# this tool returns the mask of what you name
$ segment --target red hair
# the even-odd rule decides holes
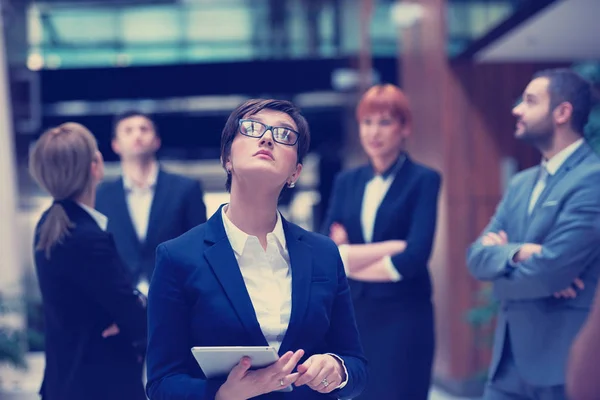
[[[376,113],[388,112],[393,117],[398,119],[402,125],[410,126],[412,122],[412,113],[408,99],[401,89],[394,85],[390,84],[376,85],[370,88],[362,97],[357,107],[356,116],[359,121],[371,114]]]

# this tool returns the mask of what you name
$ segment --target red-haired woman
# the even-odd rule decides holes
[[[441,181],[439,173],[412,160],[405,151],[405,143],[411,132],[411,112],[408,100],[398,87],[389,84],[374,86],[365,93],[357,108],[361,144],[369,159],[369,164],[341,173],[336,179],[323,229],[339,246],[349,279],[359,329],[369,366],[370,378],[367,388],[358,399],[395,399],[426,400],[428,396],[434,350],[434,314],[431,300],[432,290],[428,267],[436,226],[438,197]]]

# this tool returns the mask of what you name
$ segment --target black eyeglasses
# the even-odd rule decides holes
[[[246,119],[239,120],[239,129],[240,133],[246,136],[256,138],[261,138],[269,129],[272,133],[273,140],[278,143],[289,146],[295,145],[298,141],[299,133],[292,129],[287,127],[278,127],[270,126],[254,120]]]

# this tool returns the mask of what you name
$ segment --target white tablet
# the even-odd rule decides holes
[[[252,369],[260,368],[268,366],[276,362],[279,358],[277,351],[272,347],[252,346],[219,346],[215,347],[192,347],[191,351],[197,362],[207,379],[226,377],[229,373],[239,362],[245,355],[251,359]],[[292,391],[292,385],[284,389],[286,391]]]
[[[217,346],[215,347],[193,347],[191,351],[204,374],[209,379],[227,376],[236,364],[237,365],[244,356],[249,357],[252,361],[252,368],[260,368],[268,366],[277,361],[279,357],[276,351],[273,347],[251,346]]]

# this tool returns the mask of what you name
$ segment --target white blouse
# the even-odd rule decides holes
[[[366,184],[363,196],[361,211],[361,225],[363,236],[365,243],[371,243],[373,238],[373,234],[377,213],[381,204],[394,180],[398,171],[404,163],[405,157],[401,157],[393,167],[391,171],[384,175],[375,174]],[[392,282],[396,282],[401,280],[402,276],[394,266],[390,256],[384,256],[383,262]],[[340,245],[339,249],[342,260],[347,272],[348,254],[348,245]]]
[[[267,234],[267,247],[265,252],[256,236],[250,236],[239,229],[230,221],[225,212],[226,207],[222,207],[222,215],[225,231],[232,247],[262,331],[269,345],[278,350],[286,333],[291,313],[291,275],[290,262],[280,214],[277,212],[277,221],[273,232]]]
[[[292,297],[291,278],[291,266],[280,212],[277,213],[277,220],[274,230],[267,234],[267,249],[263,249],[257,237],[246,234],[233,224],[226,214],[227,205],[222,210],[222,218],[226,234],[233,250],[263,334],[268,343],[278,351],[280,347],[288,327],[291,314],[291,301]],[[347,384],[348,374],[343,360],[335,354],[327,353],[340,361],[345,371],[346,379],[336,389],[342,388]]]

